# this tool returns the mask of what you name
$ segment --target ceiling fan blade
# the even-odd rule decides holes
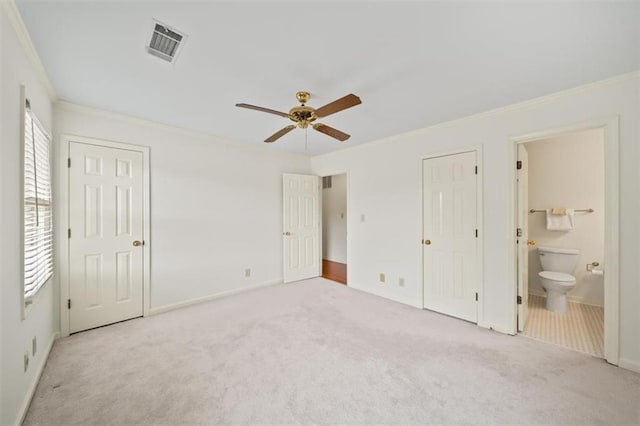
[[[291,131],[296,128],[296,125],[290,125],[275,133],[265,140],[264,142],[269,143],[275,142],[275,141]]]
[[[236,104],[237,107],[245,108],[260,111],[269,113],[277,115],[284,117],[289,118],[289,114],[284,112],[278,111],[271,109],[252,105],[243,103]]]
[[[359,97],[353,94],[349,94],[328,104],[319,108],[315,112],[316,116],[321,118],[360,104],[362,103]]]
[[[336,139],[340,141],[345,141],[350,138],[350,135],[331,127],[320,123],[316,123],[318,124],[313,124],[313,128],[318,131]]]

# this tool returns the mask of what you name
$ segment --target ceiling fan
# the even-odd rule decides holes
[[[237,107],[246,108],[278,115],[287,118],[296,123],[285,127],[263,141],[269,143],[274,142],[297,127],[305,129],[310,126],[315,130],[341,141],[345,141],[349,139],[350,135],[324,124],[314,122],[319,118],[323,118],[362,103],[360,98],[353,94],[349,94],[317,109],[305,105],[310,98],[310,94],[305,91],[296,92],[296,97],[301,105],[292,108],[288,113],[266,108],[243,103],[236,104]]]

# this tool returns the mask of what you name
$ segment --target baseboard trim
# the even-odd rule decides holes
[[[570,302],[577,303],[585,305],[598,307],[603,308],[603,306],[601,305],[585,302],[584,298],[582,297],[577,296],[567,295],[567,300]],[[528,293],[531,295],[537,296],[541,297],[546,298],[546,293],[542,293],[535,291],[531,292]]]
[[[185,301],[149,309],[148,316],[160,314],[178,309],[205,302],[238,294],[261,288],[284,283],[280,280],[273,280],[241,288],[229,290],[214,294],[197,298],[191,299]]]
[[[18,413],[18,417],[15,426],[19,426],[23,424],[28,410],[40,380],[42,374],[55,340],[59,337],[59,333],[55,332],[52,336],[45,350],[40,364],[32,382],[29,387],[24,399],[23,403]]]
[[[384,294],[367,289],[355,286],[352,284],[348,283],[346,287],[365,293],[378,297],[379,297],[399,303],[420,309],[423,309],[423,306],[413,303],[412,302]]]
[[[621,358],[620,358],[618,363],[618,367],[622,368],[639,373],[640,373],[640,363]]]
[[[514,330],[498,325],[492,323],[484,322],[479,322],[477,323],[478,327],[479,327],[487,329],[498,332],[503,334],[512,335],[512,336],[517,334]]]

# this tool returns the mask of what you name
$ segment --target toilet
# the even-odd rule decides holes
[[[542,268],[538,275],[540,279],[540,283],[547,293],[546,304],[546,308],[551,311],[562,313],[566,312],[567,308],[567,292],[574,288],[576,283],[576,279],[572,274],[574,271],[578,260],[579,250],[575,249],[544,247],[538,247],[538,254]]]

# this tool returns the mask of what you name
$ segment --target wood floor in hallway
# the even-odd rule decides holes
[[[342,263],[331,261],[323,258],[322,265],[322,277],[342,284],[347,284],[347,265]]]

